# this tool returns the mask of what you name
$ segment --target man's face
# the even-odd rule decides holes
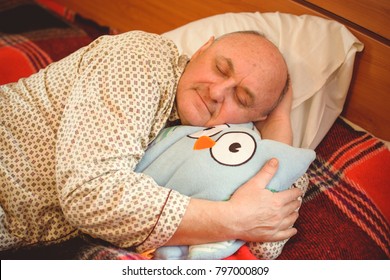
[[[241,123],[264,120],[279,98],[287,78],[287,69],[283,59],[277,48],[264,38],[251,34],[238,34],[228,36],[216,41],[212,38],[195,53],[188,64],[179,82],[177,91],[176,102],[178,111],[182,124],[200,126],[211,126],[224,123]]]

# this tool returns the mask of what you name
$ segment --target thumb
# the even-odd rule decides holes
[[[266,188],[267,185],[271,180],[275,174],[278,168],[278,161],[276,158],[272,158],[261,168],[257,174],[250,179],[248,183],[256,185],[258,187],[262,188]]]

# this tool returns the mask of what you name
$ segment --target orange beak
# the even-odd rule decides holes
[[[200,150],[210,148],[214,146],[216,142],[209,137],[207,136],[200,136],[202,137],[198,138],[194,145],[193,149],[196,150]]]

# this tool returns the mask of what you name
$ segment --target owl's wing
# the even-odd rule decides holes
[[[187,135],[203,129],[203,127],[187,126],[177,126],[164,129],[160,132],[155,141],[151,143],[149,147],[146,151],[142,159],[135,168],[135,172],[143,172],[146,168],[175,143]]]
[[[259,148],[259,155],[264,156],[267,160],[273,158],[277,158],[279,162],[279,166],[277,172],[268,185],[267,188],[273,191],[281,191],[287,189],[299,178],[305,173],[316,156],[315,150],[294,147],[272,140],[261,140],[258,146]]]

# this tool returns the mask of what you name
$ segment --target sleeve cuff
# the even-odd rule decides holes
[[[177,229],[183,217],[189,203],[190,197],[185,196],[175,191],[171,190],[169,194],[158,219],[152,231],[149,235],[141,244],[136,247],[137,252],[141,253],[147,251],[163,246],[173,235]]]

